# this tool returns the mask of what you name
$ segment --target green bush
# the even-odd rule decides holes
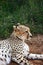
[[[13,27],[13,25],[15,25],[19,22],[22,24],[24,24],[30,27],[32,34],[43,34],[43,0],[0,0],[0,38],[5,38],[10,37],[8,36],[12,33]]]

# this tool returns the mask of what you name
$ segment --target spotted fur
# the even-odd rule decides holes
[[[0,41],[0,65],[5,65],[10,63],[11,59],[11,47],[8,41],[6,40],[2,40],[4,41]]]
[[[32,35],[30,32],[30,29],[27,27],[23,25],[16,25],[18,26],[13,26],[14,30],[9,39],[4,40],[0,41],[0,65],[6,65],[10,63],[11,59],[16,62],[20,65],[34,65],[30,63],[27,59],[27,58],[30,59],[43,59],[43,53],[42,55],[34,54],[30,54],[29,51],[29,47],[25,42],[25,40],[30,40]]]

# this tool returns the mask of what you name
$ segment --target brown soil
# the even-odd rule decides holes
[[[30,47],[30,53],[34,53],[41,54],[43,53],[43,35],[36,35],[38,36],[34,36],[31,41],[26,41],[27,43]],[[43,65],[43,60],[29,60],[32,64],[33,62],[33,65]],[[16,63],[12,61],[9,65],[19,65],[17,64]]]

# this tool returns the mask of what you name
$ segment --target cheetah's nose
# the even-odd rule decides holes
[[[29,36],[32,37],[32,34]]]
[[[32,34],[30,32],[30,37],[32,37]]]
[[[32,36],[33,35],[29,36],[32,37]]]
[[[29,32],[28,32],[30,37],[32,37],[32,34]]]

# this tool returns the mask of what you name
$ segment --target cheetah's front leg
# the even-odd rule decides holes
[[[30,63],[26,58],[19,54],[13,58],[11,59],[20,65],[32,65],[34,64],[30,64]]]

